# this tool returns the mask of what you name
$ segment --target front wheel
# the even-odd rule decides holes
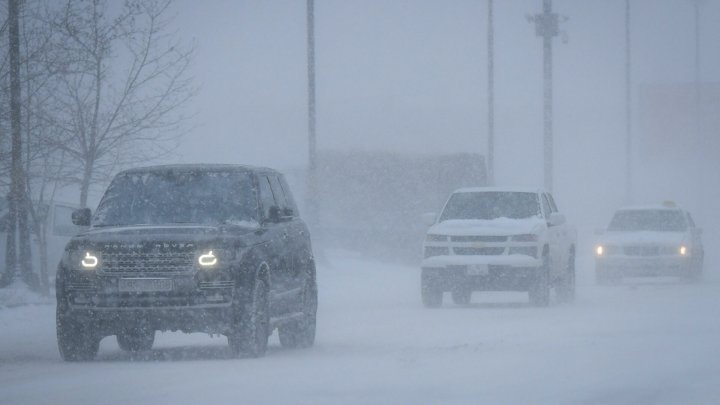
[[[56,329],[58,346],[61,357],[64,361],[88,361],[94,359],[99,350],[99,344],[102,337],[98,336],[93,329],[91,324],[74,319],[71,315],[67,314],[59,304],[56,311]]]
[[[537,272],[528,292],[530,302],[533,306],[540,307],[547,307],[550,302],[550,291],[549,268],[549,262],[547,256],[544,256],[543,261],[543,265],[537,269]]]
[[[472,295],[472,291],[470,288],[463,286],[454,288],[451,293],[453,301],[456,305],[467,305],[470,303]]]
[[[421,278],[421,296],[423,305],[427,308],[436,308],[442,306],[443,296],[443,291],[438,284],[437,280],[433,277],[431,277],[423,270]]]
[[[556,289],[558,301],[566,303],[574,302],[575,296],[576,285],[575,268],[575,255],[574,251],[570,251],[569,260],[566,270],[558,282],[557,289]]]
[[[314,278],[307,281],[303,289],[302,296],[302,318],[278,327],[278,336],[282,346],[288,348],[304,348],[311,347],[314,343],[316,332],[316,316],[318,304],[317,287]]]
[[[244,300],[238,298],[234,305],[235,317],[231,332],[227,336],[229,345],[233,354],[237,356],[250,357],[256,358],[261,357],[266,353],[269,334],[269,295],[267,283],[260,278],[256,278],[248,297]]]

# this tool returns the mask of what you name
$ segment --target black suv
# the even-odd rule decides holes
[[[119,347],[130,352],[152,348],[156,331],[202,332],[226,335],[233,354],[251,357],[264,356],[269,335],[277,327],[281,344],[286,347],[308,347],[314,343],[317,305],[317,290],[314,260],[307,226],[300,218],[286,181],[280,173],[271,169],[232,165],[173,165],[132,169],[119,173],[109,185],[94,215],[87,208],[73,212],[73,223],[90,227],[68,243],[57,273],[57,337],[60,354],[65,361],[90,360],[98,353],[100,339],[116,334]]]

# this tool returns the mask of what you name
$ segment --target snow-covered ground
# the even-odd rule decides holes
[[[471,305],[463,308],[446,303],[442,309],[424,310],[419,299],[419,269],[378,263],[336,251],[319,268],[320,306],[317,345],[310,350],[283,350],[273,335],[268,356],[260,359],[230,359],[225,338],[196,334],[166,333],[158,336],[154,350],[133,356],[119,350],[113,337],[103,340],[97,361],[85,363],[65,363],[60,360],[55,343],[54,305],[37,305],[0,309],[0,403],[16,404],[209,403],[356,404],[381,403],[468,403],[573,404],[720,403],[720,284],[711,275],[706,283],[694,285],[664,280],[652,282],[635,281],[619,287],[598,288],[593,285],[590,258],[580,258],[578,299],[574,305],[554,305],[549,308],[528,307],[526,294],[512,293],[475,294]]]

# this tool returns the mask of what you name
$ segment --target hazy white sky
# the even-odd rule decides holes
[[[486,0],[376,0],[316,0],[317,115],[318,148],[384,150],[413,153],[470,151],[486,153],[487,116]],[[197,125],[179,151],[182,162],[209,161],[261,164],[282,169],[304,165],[307,158],[307,89],[305,0],[206,1],[180,0],[176,3],[178,34],[197,42],[198,50],[193,72],[202,90],[191,106],[197,113]],[[608,211],[623,202],[625,115],[624,92],[624,0],[554,0],[554,10],[570,18],[562,26],[570,42],[555,41],[555,189],[559,199],[571,202],[577,215],[586,207]],[[496,152],[498,184],[542,185],[542,48],[526,15],[540,11],[541,0],[496,0]],[[691,0],[632,0],[633,84],[691,82],[694,77],[694,20]],[[720,58],[715,50],[720,40],[720,1],[701,1],[701,73],[703,81],[720,81]],[[674,180],[647,182],[638,178],[639,200],[675,199],[696,210],[705,210],[698,201],[699,184]],[[667,166],[714,168],[678,160]],[[592,201],[602,198],[602,208]]]

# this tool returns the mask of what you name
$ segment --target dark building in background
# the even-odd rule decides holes
[[[471,186],[483,186],[487,184],[485,158],[480,154],[455,154],[428,156],[418,156],[381,152],[355,152],[325,151],[320,154],[317,172],[318,178],[318,229],[313,234],[324,247],[354,250],[377,258],[401,261],[414,264],[421,260],[421,246],[427,226],[422,223],[421,214],[428,212],[439,212],[448,196],[454,189]]]

